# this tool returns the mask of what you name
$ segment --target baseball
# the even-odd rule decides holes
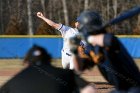
[[[41,12],[37,12],[37,16],[40,16],[38,17],[42,16],[42,13]]]

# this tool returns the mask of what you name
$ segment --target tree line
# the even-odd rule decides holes
[[[39,11],[43,12],[44,15],[48,18],[56,22],[64,24],[70,26],[74,27],[74,23],[76,20],[76,18],[82,11],[87,10],[94,10],[100,13],[103,18],[104,23],[114,18],[123,12],[132,8],[140,4],[140,0],[0,0],[0,34],[3,35],[28,35],[26,34],[35,35],[56,35],[61,34],[56,30],[54,29],[49,26],[44,22],[38,18],[37,19],[36,13]],[[138,15],[128,20],[126,20],[116,25],[112,26],[111,27],[109,31],[112,33],[117,34],[140,34],[140,15]]]

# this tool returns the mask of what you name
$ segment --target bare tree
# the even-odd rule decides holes
[[[29,35],[33,35],[33,28],[32,17],[31,12],[32,14],[31,9],[31,0],[27,0],[27,8],[28,12],[27,10],[28,14],[27,12],[28,16],[28,33]]]
[[[138,29],[140,32],[140,15],[138,15],[138,22],[137,23]],[[140,4],[140,0],[137,0],[137,3]]]
[[[62,0],[63,7],[64,17],[66,26],[67,25],[69,25],[69,20],[67,7],[66,2],[66,0]]]
[[[48,2],[47,11],[47,15],[51,20],[53,16],[52,12],[53,6],[52,2],[53,4],[53,0],[51,0]]]
[[[22,0],[18,0],[17,5],[17,19],[20,20],[21,12],[21,4]]]
[[[45,8],[45,0],[41,0],[42,10],[43,8],[43,13],[46,17]]]
[[[9,0],[7,0],[8,5],[6,6],[8,6],[9,14],[13,13],[12,12],[12,9],[11,4]]]
[[[100,4],[101,10],[101,15],[104,16],[104,12],[103,14],[104,11],[103,9],[104,9],[102,4],[103,2],[103,0],[100,0]]]
[[[78,6],[77,17],[80,13],[81,7],[82,5],[81,4],[82,0],[78,0],[78,1],[77,7]]]
[[[107,20],[109,20],[110,12],[110,0],[107,0]]]
[[[16,33],[19,34],[26,34],[28,30],[28,34],[33,34],[34,31],[37,31],[39,24],[40,24],[39,21],[35,21],[38,20],[35,15],[37,11],[43,11],[43,14],[47,16],[48,18],[58,22],[64,23],[67,25],[73,25],[76,18],[81,12],[88,9],[90,10],[94,10],[100,12],[103,17],[104,20],[106,21],[111,19],[115,17],[122,12],[127,10],[140,4],[140,0],[33,0],[0,0],[0,34],[4,34],[6,30],[7,30],[7,33],[11,33],[16,34],[15,31],[11,31],[11,27],[14,26],[12,27],[22,26],[19,24],[24,24],[26,30],[22,30],[21,32],[24,31],[25,33]],[[137,31],[140,30],[140,15],[136,17],[134,17],[131,19],[135,21],[132,21],[126,20],[114,26],[112,26],[113,30],[113,33],[118,34],[131,34],[133,29],[137,29]],[[15,16],[14,17],[16,21],[9,21],[11,20],[11,16]],[[18,25],[12,25],[8,22],[14,22]],[[45,28],[44,33],[47,29],[47,31],[52,31]],[[41,28],[46,25],[44,25],[39,28]],[[49,33],[47,34],[51,34],[53,33]],[[9,31],[8,31],[7,29],[9,29]],[[7,27],[10,26],[9,28]]]
[[[3,4],[2,0],[0,0],[0,17],[1,23],[1,27],[0,31],[1,29],[0,33],[1,35],[4,31],[3,22]]]
[[[117,15],[117,0],[113,0],[114,5],[113,3],[114,15],[114,19]]]
[[[84,0],[84,10],[87,10],[89,5],[89,0]]]

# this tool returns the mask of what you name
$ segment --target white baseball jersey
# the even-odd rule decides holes
[[[78,30],[76,28],[72,28],[68,26],[62,25],[61,23],[61,26],[58,30],[60,31],[63,38],[63,42],[62,55],[62,62],[63,68],[66,68],[67,65],[70,65],[70,69],[74,69],[73,68],[72,56],[71,58],[72,54],[70,50],[70,46],[69,41],[70,37],[72,37],[76,35],[77,33],[78,35]]]

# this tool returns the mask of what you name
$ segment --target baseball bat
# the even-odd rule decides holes
[[[115,18],[111,20],[107,23],[104,25],[103,24],[103,28],[108,27],[108,26],[116,24],[130,18],[134,16],[139,14],[140,12],[140,6],[136,6],[138,7],[135,7],[125,12],[120,14],[120,15]]]

